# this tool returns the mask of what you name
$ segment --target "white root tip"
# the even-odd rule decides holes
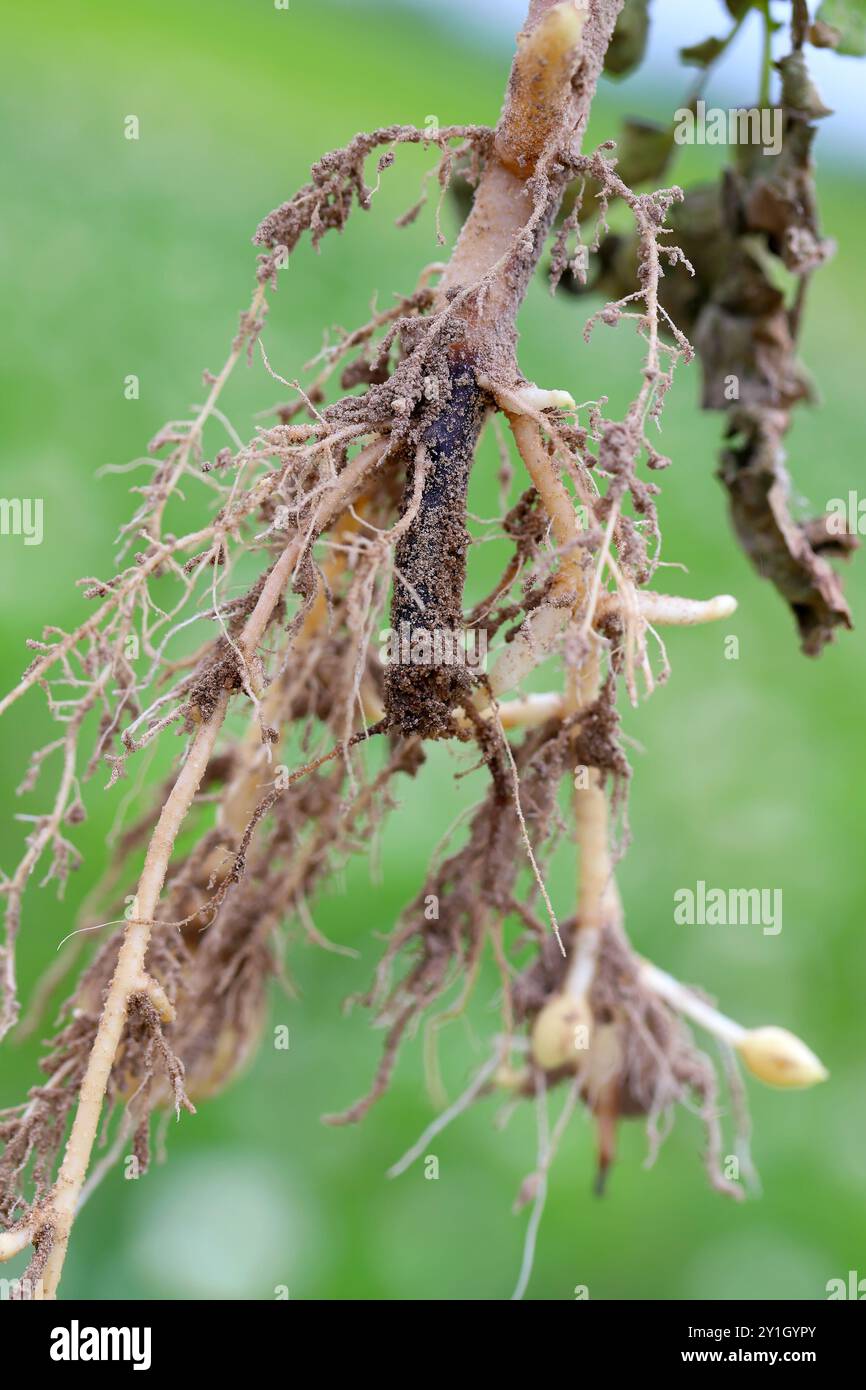
[[[675,596],[644,592],[638,592],[637,599],[640,614],[650,623],[661,625],[691,626],[725,619],[733,615],[737,608],[737,600],[731,595],[719,595],[704,601]],[[604,606],[618,602],[617,595],[611,595]]]
[[[568,391],[556,389],[549,390],[530,384],[509,390],[498,403],[509,414],[529,414],[542,412],[546,410],[576,410],[576,404],[574,398]]]
[[[829,1072],[807,1045],[786,1029],[775,1026],[766,1026],[747,1031],[736,1047],[747,1070],[764,1083],[777,1088],[807,1088],[828,1078]]]

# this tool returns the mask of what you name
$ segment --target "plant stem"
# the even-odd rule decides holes
[[[760,88],[758,106],[763,109],[769,108],[771,101],[772,43],[772,20],[770,12],[769,0],[763,0],[759,7],[762,17],[763,27]]]
[[[441,306],[451,302],[465,329],[463,347],[478,368],[504,381],[516,380],[515,318],[562,197],[567,174],[555,154],[582,134],[606,50],[623,0],[532,0],[526,29],[520,37],[495,152],[487,164],[473,207],[440,288]],[[227,711],[232,691],[225,688],[192,740],[186,759],[164,804],[149,844],[136,896],[136,917],[127,924],[81,1085],[77,1108],[56,1182],[30,1225],[0,1241],[0,1258],[7,1258],[30,1240],[52,1231],[53,1244],[45,1267],[41,1296],[54,1299],[61,1276],[69,1237],[90,1162],[106,1091],[122,1040],[131,995],[143,987],[151,931],[175,841],[202,780]],[[307,547],[345,510],[388,446],[377,440],[349,463],[320,503],[305,537],[291,540],[271,569],[236,647],[244,687],[257,701],[262,683],[249,666],[288,581]],[[239,337],[168,474],[168,486],[150,521],[151,535],[158,535],[165,502],[200,441],[205,422],[263,303],[264,289],[259,286]],[[0,711],[40,677],[44,669],[80,640],[80,628],[34,666]],[[135,577],[157,569],[167,548],[157,543]],[[116,595],[88,620],[93,630],[117,602]],[[537,175],[542,194],[528,184]]]

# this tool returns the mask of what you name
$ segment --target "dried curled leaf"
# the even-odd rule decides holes
[[[731,412],[728,434],[738,439],[722,455],[719,477],[729,492],[732,520],[742,545],[760,574],[771,581],[790,605],[798,626],[805,655],[816,656],[833,637],[836,626],[852,627],[851,615],[838,578],[826,561],[810,546],[807,528],[795,522],[789,512],[789,480],[783,464],[782,440],[787,423],[786,413],[744,409]]]
[[[781,75],[782,83],[782,101],[785,108],[798,112],[810,119],[820,119],[832,114],[832,109],[825,105],[809,73],[805,57],[802,51],[795,51],[780,59],[776,65]]]
[[[746,246],[737,245],[732,248],[729,273],[717,282],[712,299],[703,307],[692,332],[703,368],[703,406],[707,409],[726,409],[731,402],[730,383],[736,382],[740,405],[784,409],[811,395],[810,381],[796,360],[793,338],[783,295],[769,282],[759,261]]]
[[[821,238],[811,156],[815,127],[795,117],[786,122],[783,150],[765,173],[766,163],[755,170],[742,193],[742,213],[746,224],[744,230],[764,233],[773,252],[781,257],[786,267],[795,274],[802,274],[815,269],[828,259],[834,248],[832,241]]]

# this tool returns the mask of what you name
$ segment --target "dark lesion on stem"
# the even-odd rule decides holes
[[[461,349],[455,349],[448,364],[448,392],[440,409],[422,435],[426,476],[417,513],[396,547],[394,588],[391,613],[395,658],[387,665],[385,699],[392,726],[404,733],[433,737],[454,733],[453,709],[465,701],[471,682],[470,671],[455,656],[462,648],[463,598],[469,537],[466,524],[467,491],[472,461],[489,402],[478,383],[473,364]],[[420,455],[408,470],[404,511],[414,493],[414,470],[422,465]]]

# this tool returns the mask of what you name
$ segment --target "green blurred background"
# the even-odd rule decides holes
[[[261,216],[293,192],[318,154],[377,124],[495,120],[509,55],[492,41],[466,43],[405,8],[292,0],[287,13],[266,0],[61,4],[5,8],[1,92],[5,136],[0,276],[4,300],[1,494],[45,498],[45,544],[0,540],[3,689],[13,685],[27,659],[23,642],[49,621],[71,628],[86,608],[73,583],[80,574],[111,573],[114,534],[132,507],[125,476],[93,477],[98,466],[134,459],[161,424],[201,400],[201,368],[218,369],[253,280],[252,232]],[[573,1122],[554,1168],[529,1297],[564,1300],[585,1284],[592,1299],[823,1298],[827,1279],[866,1272],[864,978],[863,642],[848,634],[813,664],[800,655],[788,613],[734,546],[714,470],[720,419],[697,412],[698,368],[683,369],[665,412],[663,446],[674,459],[661,500],[666,558],[689,566],[664,572],[674,592],[737,594],[741,608],[727,625],[670,634],[671,682],[624,721],[635,740],[631,848],[620,870],[629,931],[638,948],[685,980],[698,981],[743,1023],[779,1022],[802,1035],[830,1067],[830,1082],[802,1095],[748,1087],[763,1195],[736,1206],[710,1191],[701,1166],[702,1129],[684,1113],[651,1171],[641,1127],[628,1125],[606,1199],[591,1197],[593,1131],[583,1114]],[[499,1130],[486,1100],[434,1142],[441,1177],[427,1182],[420,1165],[393,1183],[383,1173],[431,1120],[418,1039],[405,1047],[390,1092],[360,1127],[334,1131],[319,1120],[365,1091],[383,1041],[361,1011],[344,1016],[340,1001],[367,984],[388,927],[419,886],[433,845],[481,784],[453,778],[467,760],[440,749],[386,827],[378,882],[359,861],[315,908],[320,930],[361,952],[355,961],[295,941],[288,962],[302,998],[274,997],[272,1023],[290,1026],[289,1052],[265,1044],[243,1080],[168,1131],[169,1160],[138,1183],[110,1174],[77,1225],[62,1293],[87,1298],[269,1298],[280,1284],[296,1299],[483,1299],[508,1297],[517,1275],[526,1217],[510,1214],[519,1183],[535,1162],[534,1115],[526,1106]],[[807,513],[858,486],[863,445],[863,179],[828,158],[819,171],[824,223],[840,252],[814,282],[803,349],[823,396],[821,409],[798,411],[789,462]],[[421,266],[440,257],[429,213],[400,233],[392,221],[415,198],[424,156],[407,150],[387,176],[370,215],[356,214],[346,236],[299,250],[282,276],[263,338],[274,368],[289,378],[318,350],[326,325],[363,323],[374,289],[382,306],[413,287]],[[537,283],[522,316],[521,362],[527,377],[623,409],[635,387],[639,348],[629,329],[599,330],[590,351],[580,335],[588,303],[551,299]],[[20,962],[25,1001],[102,867],[119,794],[95,786],[79,839],[87,860],[62,903],[35,887],[26,903]],[[702,878],[709,884],[782,888],[785,926],[777,937],[753,927],[673,927],[672,892]],[[1,867],[12,869],[22,844],[14,813],[43,809],[48,793],[14,801],[30,748],[49,735],[41,697],[33,693],[3,719]],[[469,1017],[446,1034],[443,1051],[452,1095],[466,1083],[496,1025],[494,977],[485,977]],[[246,434],[253,414],[282,397],[259,363],[236,374],[222,404]],[[35,1040],[0,1055],[0,1106],[20,1100],[37,1077]],[[613,137],[629,91],[604,85],[589,139]],[[495,454],[483,449],[474,506],[490,515]],[[860,557],[846,575],[855,615],[866,613],[866,565]],[[564,858],[550,880],[554,900],[567,915],[572,876]],[[688,150],[674,177],[692,180],[717,152]],[[495,562],[482,546],[472,582],[480,588]],[[140,400],[123,398],[126,374],[140,376]],[[123,138],[126,115],[140,117],[140,141]],[[724,659],[727,634],[739,636],[740,659]],[[665,112],[650,91],[639,112]]]

